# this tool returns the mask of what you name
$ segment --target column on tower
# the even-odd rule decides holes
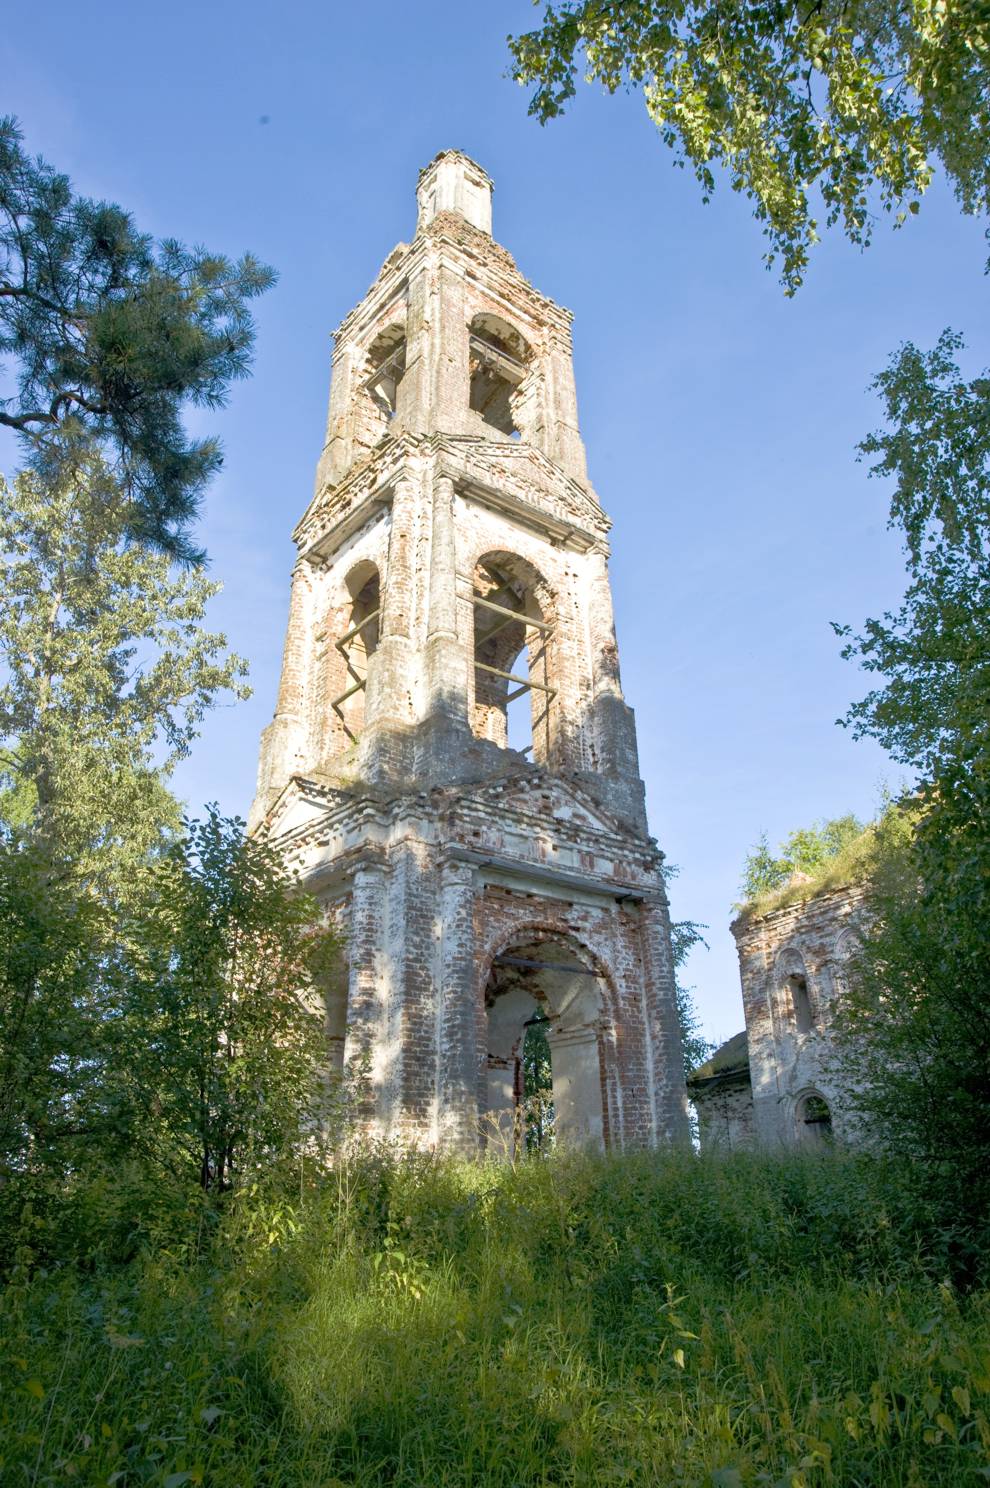
[[[263,732],[260,751],[256,794],[249,822],[251,831],[257,826],[276,792],[301,765],[305,748],[307,676],[311,643],[312,568],[305,560],[298,560],[294,568],[291,581],[289,615],[284,646],[279,688],[274,718]]]

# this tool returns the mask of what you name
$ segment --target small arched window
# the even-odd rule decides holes
[[[828,1103],[820,1093],[812,1091],[800,1096],[795,1109],[798,1131],[798,1140],[805,1145],[820,1147],[830,1143],[833,1136],[832,1116]]]
[[[523,337],[509,324],[494,316],[478,314],[471,322],[469,330],[469,406],[491,427],[505,434],[518,437],[520,431],[518,421],[519,390],[527,374],[530,349]]]

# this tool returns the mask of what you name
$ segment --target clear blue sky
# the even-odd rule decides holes
[[[9,14],[0,41],[1,107],[20,116],[30,147],[70,173],[80,191],[120,201],[144,228],[235,254],[249,248],[279,269],[280,285],[260,306],[257,369],[222,415],[194,419],[224,438],[226,467],[208,495],[200,535],[225,586],[212,618],[252,665],[253,700],[215,713],[176,783],[193,808],[208,800],[245,815],[253,792],[258,735],[272,713],[286,612],[292,526],[308,501],[325,420],[331,330],[371,283],[389,250],[413,232],[415,174],[442,147],[465,149],[495,178],[495,233],[535,285],[574,311],[579,404],[593,482],[614,523],[612,572],[625,691],[636,709],[653,832],[681,873],[674,887],[674,914],[708,922],[711,951],[694,955],[689,976],[709,1032],[725,1038],[743,1024],[729,923],[744,854],[764,828],[773,841],[823,815],[872,812],[882,782],[901,778],[875,745],[855,742],[834,724],[864,682],[841,657],[829,620],[857,621],[894,603],[903,585],[898,542],[885,528],[885,489],[854,462],[854,446],[879,416],[867,383],[903,338],[929,345],[947,323],[965,331],[977,357],[988,341],[984,246],[979,225],[959,219],[945,190],[936,189],[903,232],[883,225],[865,256],[835,237],[816,253],[807,286],[790,302],[760,261],[764,243],[744,201],[723,188],[707,208],[688,173],[675,170],[636,97],[608,99],[585,87],[568,116],[543,130],[526,115],[526,94],[506,78],[505,34],[534,24],[539,14],[525,1],[347,4],[174,1],[163,9],[105,0],[90,9],[51,0],[42,27],[24,10]]]

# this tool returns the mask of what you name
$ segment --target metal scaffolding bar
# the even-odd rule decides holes
[[[470,339],[470,349],[487,365],[494,368],[507,380],[516,383],[521,382],[525,376],[526,368],[520,361],[509,353],[492,344],[477,334],[471,334]]]
[[[472,598],[474,605],[493,611],[509,619],[520,621],[527,628],[532,628],[544,634],[549,634],[552,627],[541,621],[533,620],[523,614],[496,603],[486,598],[476,595]]]
[[[492,965],[502,965],[536,969],[545,969],[579,975],[597,977],[598,973],[585,967],[511,956],[502,954],[495,957]]]
[[[475,667],[487,673],[495,675],[506,680],[520,685],[520,691],[535,689],[545,693],[551,698],[556,695],[557,689],[530,680],[489,665],[476,660]]]
[[[338,709],[341,704],[357,692],[366,687],[366,679],[362,678],[357,681],[348,689],[332,701],[331,708]]]
[[[336,648],[342,652],[350,640],[357,635],[379,616],[380,612],[380,606],[372,612],[363,620],[349,630],[335,642]]]

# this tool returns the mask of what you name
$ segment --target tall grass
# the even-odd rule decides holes
[[[13,1484],[285,1485],[326,1488],[336,1485],[664,1485],[805,1488],[828,1484],[963,1488],[990,1480],[990,1302],[980,1291],[958,1298],[940,1279],[940,1239],[913,1208],[898,1173],[864,1160],[700,1159],[687,1155],[533,1160],[513,1168],[377,1155],[346,1166],[296,1195],[243,1196],[210,1241],[156,1231],[127,1265],[36,1265],[43,1245],[25,1239],[3,1303],[0,1481]]]

